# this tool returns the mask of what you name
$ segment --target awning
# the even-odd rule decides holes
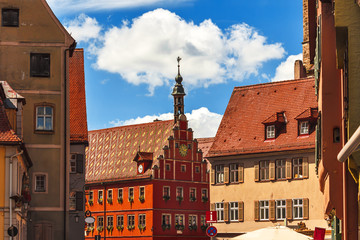
[[[360,142],[360,125],[358,128],[345,145],[342,149],[337,156],[338,161],[343,162],[354,152],[360,150],[360,146],[359,148]]]

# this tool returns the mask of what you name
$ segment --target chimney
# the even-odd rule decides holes
[[[296,60],[294,66],[294,79],[298,79],[305,78],[307,76],[305,66],[304,68],[303,64],[301,60]]]
[[[314,62],[316,42],[316,32],[317,28],[316,19],[316,0],[303,0],[303,43],[302,41],[303,49],[303,63],[307,73],[310,75],[312,74],[313,70],[311,70],[312,67]]]

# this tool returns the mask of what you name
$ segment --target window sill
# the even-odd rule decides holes
[[[51,135],[54,134],[54,130],[35,130],[34,133],[37,134]]]

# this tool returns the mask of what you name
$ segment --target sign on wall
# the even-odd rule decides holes
[[[206,211],[206,223],[217,223],[217,212],[215,211]]]

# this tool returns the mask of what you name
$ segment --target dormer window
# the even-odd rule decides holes
[[[300,135],[308,135],[309,133],[309,121],[300,121],[299,125],[301,126],[299,126],[300,132],[299,130]]]
[[[266,126],[266,139],[274,139],[275,137],[275,125],[270,125]]]

